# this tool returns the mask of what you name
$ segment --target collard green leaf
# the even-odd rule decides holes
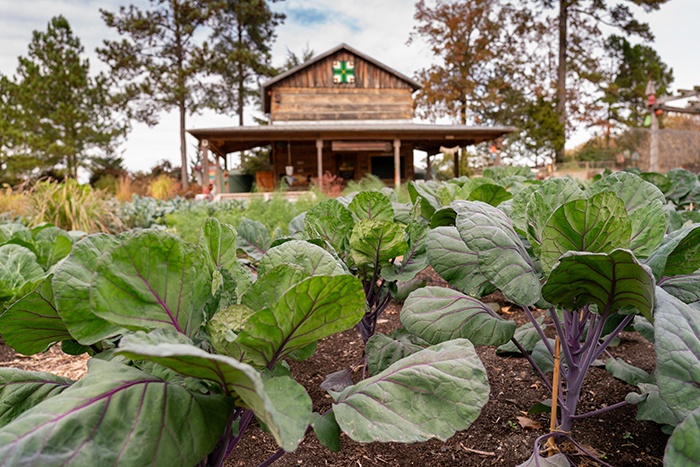
[[[301,282],[290,289],[271,307],[259,311],[247,320],[237,342],[249,349],[245,354],[256,362],[267,366],[272,362],[276,362],[287,354],[334,333],[341,332],[357,324],[364,314],[365,296],[361,282],[357,278],[347,275],[339,276],[313,276]]]
[[[669,192],[672,188],[672,184],[670,180],[665,175],[655,172],[645,172],[638,174],[639,177],[648,182],[653,184],[663,193]]]
[[[550,457],[542,457],[536,450],[528,460],[521,464],[516,467],[570,467],[570,463],[564,454],[560,453],[555,454]]]
[[[104,234],[96,234],[88,236],[76,243],[70,255],[55,272],[52,283],[56,308],[72,336],[81,344],[90,345],[123,332],[123,328],[112,324],[92,313],[90,305],[90,288],[94,271],[99,257],[121,243],[122,236],[116,237]]]
[[[682,228],[665,236],[659,248],[648,257],[645,262],[652,270],[657,281],[661,280],[665,276],[669,277],[690,274],[700,268],[700,224],[692,224],[692,225]]]
[[[534,266],[523,244],[514,230],[507,216],[496,208],[481,202],[456,201],[451,205],[457,213],[456,227],[462,239],[469,250],[477,253],[479,271],[489,282],[502,291],[507,299],[520,305],[532,305],[540,300],[540,282]]]
[[[697,442],[700,438],[700,406],[689,414],[681,424],[677,426],[667,444],[664,456],[664,465],[678,467],[695,467],[700,465],[700,444]]]
[[[25,412],[0,430],[0,457],[6,465],[39,465],[43,467],[103,465],[124,466],[148,465],[167,467],[191,467],[212,451],[223,432],[232,404],[232,399],[214,395],[204,395],[192,392],[176,384],[171,384],[128,366],[92,359],[87,375],[68,389]]]
[[[231,225],[223,224],[216,218],[211,217],[206,219],[200,230],[199,244],[200,248],[208,254],[205,256],[209,259],[213,270],[222,266],[230,270],[231,264],[237,262],[236,248],[237,236],[237,232]]]
[[[210,281],[211,275],[204,252],[196,246],[185,242],[178,237],[160,230],[144,230],[133,235],[117,247],[101,256],[97,263],[90,290],[90,303],[93,313],[114,324],[133,330],[151,330],[161,328],[172,328],[190,337],[196,333],[204,319],[203,307],[211,297]]]
[[[165,329],[150,334],[138,333],[126,336],[121,341],[118,353],[132,359],[144,359],[164,366],[186,376],[211,381],[220,385],[227,395],[234,395],[242,400],[241,405],[253,411],[268,427],[278,443],[287,451],[293,451],[298,445],[303,437],[311,415],[311,401],[305,390],[291,378],[287,377],[272,378],[264,384],[257,370],[246,364],[229,357],[210,354],[192,345],[163,343],[160,334],[169,334]],[[150,336],[155,334],[155,340]]]
[[[304,220],[305,224],[309,226],[306,229],[307,234],[313,236],[315,234],[329,242],[335,250],[342,250],[347,237],[354,224],[352,213],[336,199],[329,199],[321,202],[315,205],[308,211]]]
[[[476,345],[500,345],[510,340],[513,336],[516,326],[514,321],[506,321],[494,314],[492,310],[478,300],[447,288],[439,287],[424,287],[413,292],[404,303],[400,316],[402,324],[408,331],[432,344],[436,344],[457,338],[463,338],[468,339]]]
[[[411,211],[414,206],[410,203],[400,203],[392,202],[392,207],[394,211],[394,217],[393,221],[399,223],[408,224],[412,221]]]
[[[642,316],[636,316],[633,325],[634,329],[650,342],[654,344],[654,330],[652,325],[647,319]]]
[[[456,227],[439,227],[430,231],[426,237],[426,248],[430,264],[440,276],[452,286],[467,294],[480,297],[496,290],[479,271],[477,254],[469,250],[460,236]]]
[[[433,181],[410,180],[408,184],[408,191],[412,202],[415,203],[420,197],[421,214],[424,218],[430,220],[435,211],[441,208],[442,204],[436,194],[439,184]]]
[[[259,262],[258,274],[261,276],[276,267],[285,264],[292,264],[297,265],[303,268],[311,275],[338,275],[346,273],[337,260],[328,252],[322,248],[306,241],[294,240],[270,249]]]
[[[629,172],[621,171],[612,174],[592,184],[586,191],[590,197],[602,192],[610,191],[616,194],[623,202],[631,222],[630,249],[640,258],[649,256],[660,245],[667,227],[669,220],[665,207],[665,199],[663,194],[656,186]]]
[[[69,387],[74,382],[69,379],[49,373],[25,371],[12,368],[0,368],[0,428],[4,427],[24,412],[45,400],[57,395]]]
[[[698,180],[697,176],[694,173],[682,168],[675,168],[668,171],[665,175],[670,181],[673,189],[665,194],[667,198],[675,201],[687,195],[693,188]]]
[[[512,198],[512,195],[506,189],[499,185],[490,183],[488,184],[482,184],[470,191],[468,200],[473,201],[481,201],[495,207],[502,203],[502,202]]]
[[[383,193],[368,191],[364,191],[357,194],[347,208],[354,214],[355,220],[372,219],[382,220],[394,222],[394,211],[390,200]]]
[[[243,250],[247,254],[255,261],[259,261],[271,246],[271,239],[269,231],[262,223],[244,218],[237,228],[238,236],[238,248]]]
[[[408,240],[408,245],[402,256],[401,260],[392,265],[383,266],[381,273],[382,277],[389,281],[397,281],[406,282],[411,280],[428,266],[428,257],[426,249],[425,239],[428,229],[417,221],[412,221],[408,226],[407,230]]]
[[[463,339],[457,339],[430,347],[400,360],[378,375],[364,380],[344,390],[333,405],[333,411],[340,427],[349,437],[358,442],[419,442],[434,438],[445,440],[458,431],[466,429],[478,416],[483,405],[487,402],[489,387],[485,370],[471,343]]]
[[[596,253],[609,253],[618,248],[628,248],[630,244],[631,224],[623,203],[613,192],[603,192],[584,200],[576,200],[568,202],[561,206],[554,212],[545,225],[542,232],[540,259],[544,273],[548,273],[554,266],[562,255],[570,251],[584,251]]]
[[[636,386],[640,383],[644,383],[649,382],[650,375],[643,370],[639,368],[629,364],[620,358],[610,358],[606,361],[605,366],[606,370],[612,374],[612,376],[632,386]]]
[[[407,282],[401,282],[389,283],[388,287],[391,294],[394,300],[403,301],[414,291],[426,285],[427,281],[420,278],[421,277],[417,277]]]
[[[12,292],[18,289],[26,282],[35,281],[44,277],[45,273],[37,261],[36,255],[26,248],[15,244],[7,244],[0,247],[0,293],[3,289],[9,292]]]
[[[379,333],[374,334],[367,342],[365,346],[365,354],[367,358],[367,366],[370,375],[375,375],[383,371],[396,362],[410,355],[422,350],[429,344],[423,340],[403,330],[403,332],[390,336]]]
[[[518,234],[525,236],[527,232],[528,215],[527,206],[530,200],[532,194],[541,187],[538,185],[532,185],[526,187],[520,191],[510,200],[511,212],[509,215],[513,226]],[[505,212],[505,211],[501,205],[501,210]]]
[[[665,424],[675,426],[681,421],[673,412],[665,401],[660,397],[658,385],[647,383],[639,383],[638,387],[641,393],[629,393],[625,399],[628,403],[637,405],[637,411],[636,420],[649,420],[659,424]]]
[[[661,397],[679,419],[684,419],[694,410],[698,407],[700,399],[700,313],[657,287],[656,294],[655,321],[654,325],[656,358],[656,367],[655,374]]]
[[[233,358],[240,360],[243,351],[240,345],[235,341],[243,328],[243,326],[249,317],[256,313],[254,310],[244,305],[233,305],[219,312],[211,319],[207,322],[206,329],[210,337],[211,343],[214,349],[218,354],[227,355]]]
[[[4,340],[17,351],[25,355],[32,355],[46,350],[56,342],[72,339],[64,323],[55,308],[51,283],[51,275],[39,284],[35,290],[10,306],[0,317],[0,332]]]
[[[20,240],[26,243],[33,243],[33,238],[32,231],[22,224],[20,223],[9,223],[5,224],[0,224],[0,243],[4,243],[12,239]],[[47,225],[42,228],[50,227]]]
[[[256,311],[272,306],[288,289],[310,276],[306,269],[293,263],[287,263],[274,267],[258,277],[258,280],[253,283],[243,296],[241,303],[246,306]]]
[[[318,439],[321,444],[333,452],[339,452],[341,448],[340,441],[340,428],[337,423],[333,412],[332,410],[324,415],[314,412],[311,417],[311,424]]]
[[[456,212],[451,207],[447,206],[436,211],[433,215],[430,221],[430,225],[431,229],[444,226],[454,226],[456,219]]]
[[[659,284],[665,291],[684,302],[689,304],[700,300],[700,269],[690,274],[685,274],[663,279]]]
[[[566,177],[561,178],[551,178],[547,180],[541,185],[531,194],[526,206],[527,214],[527,222],[526,229],[527,237],[536,252],[539,252],[539,246],[541,243],[542,231],[549,218],[559,207],[568,202],[579,199],[584,199],[586,196],[575,181]]]
[[[46,271],[71,253],[73,242],[67,232],[59,228],[51,226],[43,229],[37,233],[34,239],[37,249],[37,260]]]
[[[650,270],[639,263],[629,250],[615,250],[609,254],[604,253],[570,252],[565,254],[551,273],[542,290],[543,297],[550,302],[567,310],[576,310],[590,303],[595,303],[600,314],[607,307],[611,315],[625,306],[634,306],[646,318],[651,321],[654,307],[654,281]]]
[[[303,234],[305,229],[304,221],[306,216],[306,212],[302,212],[302,213],[294,217],[289,223],[288,228],[290,236],[297,238],[296,235]]]
[[[397,223],[375,219],[359,221],[354,227],[350,238],[351,256],[356,266],[369,265],[380,267],[387,265],[391,260],[400,255],[407,249],[408,245],[404,238],[404,231]]]
[[[529,322],[517,328],[513,336],[521,345],[526,352],[531,353],[537,343],[541,338],[539,333],[531,322]],[[520,353],[520,351],[512,341],[508,341],[496,349],[496,353]],[[540,317],[535,320],[542,327],[543,317]]]

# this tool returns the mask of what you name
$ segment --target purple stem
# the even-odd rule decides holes
[[[570,417],[574,419],[584,418],[601,414],[602,413],[629,405],[628,401],[622,401],[617,403],[597,410],[583,414],[573,415]]]
[[[631,322],[635,315],[628,315],[615,329],[605,340],[598,348],[593,354],[593,360],[597,359],[609,345],[612,340],[617,337],[622,330]]]
[[[224,453],[226,452],[228,445],[230,441],[230,437],[232,429],[232,425],[235,418],[235,415],[238,411],[231,410],[225,429],[224,435],[222,437],[222,444],[219,448],[217,452],[211,465],[214,467],[221,467],[225,459]]]
[[[276,452],[270,457],[261,463],[258,467],[267,467],[272,464],[277,460],[282,457],[285,453],[284,449],[280,449]]]
[[[550,313],[557,333],[561,341],[561,348],[564,354],[565,360],[569,367],[569,369],[566,368],[560,360],[560,370],[562,374],[568,381],[569,371],[573,371],[576,367],[576,363],[573,358],[570,347],[574,339],[579,339],[576,335],[567,336],[568,332],[572,331],[573,326],[570,325],[566,332],[562,328],[557,314],[555,309],[551,307]],[[564,317],[568,313],[564,310]],[[554,352],[550,350],[553,356]]]
[[[223,459],[227,458],[240,441],[244,432],[248,426],[253,416],[253,412],[249,410],[244,410],[240,418],[239,427],[239,431],[238,435],[229,442],[224,454]]]
[[[520,306],[524,310],[531,322],[543,341],[545,345],[551,354],[554,355],[554,351],[549,343],[549,342],[543,331],[535,319],[530,310],[528,306]],[[554,308],[550,309],[550,313],[554,310]]]

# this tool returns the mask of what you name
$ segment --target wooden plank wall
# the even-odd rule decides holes
[[[303,121],[412,119],[412,89],[409,84],[392,74],[346,51],[340,51],[284,79],[272,87],[271,114],[272,121]],[[333,84],[332,62],[335,60],[345,61],[353,59],[355,67],[355,82]]]

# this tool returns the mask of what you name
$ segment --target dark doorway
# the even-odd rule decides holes
[[[372,174],[382,179],[394,179],[394,157],[393,156],[375,156],[371,157],[371,168]],[[402,179],[405,179],[405,170],[404,157],[400,157],[400,175]]]

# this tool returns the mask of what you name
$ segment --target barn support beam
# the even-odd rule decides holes
[[[401,140],[397,138],[393,141],[394,153],[394,177],[395,189],[399,189],[401,184],[400,161],[400,154]]]
[[[321,139],[317,139],[316,142],[317,153],[318,179],[319,186],[322,186],[323,174],[323,162],[322,158],[323,140]]]
[[[208,140],[201,140],[200,148],[201,146],[202,164],[201,162],[202,170],[202,194],[209,194],[209,188],[208,190],[209,180],[209,171],[208,148]]]
[[[224,192],[223,187],[223,180],[222,173],[220,165],[220,159],[218,155],[213,151],[212,151],[214,155],[215,159],[215,178],[216,194],[221,194]]]

